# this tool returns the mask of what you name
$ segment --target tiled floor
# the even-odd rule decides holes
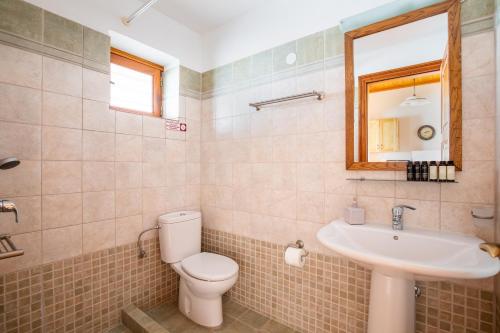
[[[221,327],[214,329],[210,329],[197,325],[185,317],[177,308],[177,304],[163,305],[147,311],[147,314],[172,333],[199,333],[210,332],[253,333],[257,332],[268,333],[291,333],[295,331],[283,325],[269,319],[230,300],[224,300],[224,321]]]

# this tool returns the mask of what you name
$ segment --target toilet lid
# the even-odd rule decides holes
[[[212,253],[203,252],[191,256],[181,261],[183,271],[197,279],[208,281],[220,281],[228,279],[235,275],[238,271],[239,268],[237,263],[230,258]]]

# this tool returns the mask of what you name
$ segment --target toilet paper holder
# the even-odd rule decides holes
[[[285,253],[289,247],[301,249],[304,249],[305,253],[302,257],[306,257],[310,254],[309,253],[304,247],[304,242],[302,240],[298,240],[294,243],[288,243],[285,249]]]

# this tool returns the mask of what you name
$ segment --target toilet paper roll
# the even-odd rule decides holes
[[[292,266],[299,267],[303,267],[305,264],[305,257],[306,253],[304,249],[302,248],[298,248],[288,247],[285,252],[285,263]]]

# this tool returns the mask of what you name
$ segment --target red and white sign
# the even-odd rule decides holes
[[[166,119],[165,122],[166,128],[167,130],[178,131],[186,132],[187,130],[187,124],[175,119]]]

